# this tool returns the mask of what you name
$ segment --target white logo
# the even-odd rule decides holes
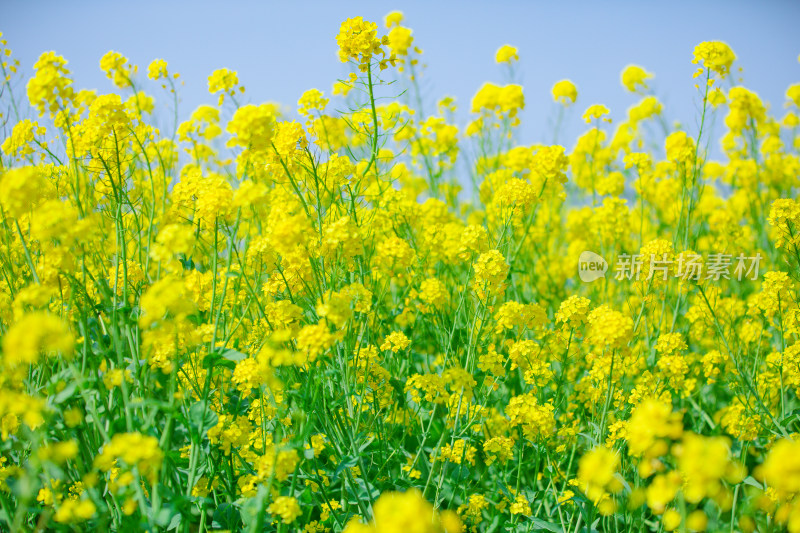
[[[608,269],[608,263],[602,256],[590,251],[585,251],[580,254],[578,261],[578,270],[579,278],[584,282],[591,282],[604,277]]]

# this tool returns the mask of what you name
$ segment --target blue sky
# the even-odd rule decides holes
[[[182,73],[181,116],[185,117],[199,104],[216,102],[207,92],[207,75],[221,66],[237,70],[251,102],[276,101],[293,107],[304,90],[315,87],[329,93],[333,82],[348,72],[337,58],[335,37],[342,19],[359,15],[382,24],[386,12],[402,10],[429,67],[425,93],[430,102],[444,95],[453,95],[464,110],[474,93],[484,81],[502,82],[502,70],[493,62],[496,49],[507,42],[518,47],[521,57],[519,68],[526,97],[526,109],[522,117],[521,141],[528,143],[550,140],[548,121],[556,110],[549,93],[554,81],[571,78],[579,88],[579,99],[565,125],[561,141],[570,149],[576,136],[586,128],[579,117],[588,105],[601,102],[610,108],[615,121],[624,117],[625,110],[638,99],[620,86],[620,71],[629,63],[639,64],[656,75],[652,85],[665,105],[666,118],[683,122],[690,133],[695,132],[697,96],[693,80],[692,49],[703,40],[725,40],[737,55],[745,86],[757,92],[781,116],[786,86],[800,81],[800,31],[800,2],[668,2],[444,2],[402,1],[342,2],[212,2],[194,1],[80,2],[3,0],[3,20],[0,27],[28,76],[39,53],[52,49],[67,58],[77,87],[111,92],[114,88],[98,67],[100,57],[111,48],[124,54],[144,72],[152,58],[166,58],[172,70]],[[161,93],[154,84],[151,90],[157,97]]]

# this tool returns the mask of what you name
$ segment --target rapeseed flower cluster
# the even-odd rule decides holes
[[[797,295],[800,279],[799,84],[789,86],[784,118],[730,75],[736,56],[726,43],[710,41],[695,46],[700,127],[674,128],[644,66],[629,65],[619,79],[634,102],[618,122],[602,103],[585,107],[586,132],[571,142],[527,145],[518,141],[527,96],[515,69],[526,56],[509,44],[496,50],[500,76],[476,89],[467,125],[456,121],[458,103],[451,96],[421,107],[422,51],[401,12],[391,12],[380,26],[359,16],[345,20],[330,45],[352,72],[327,90],[312,88],[298,96],[297,115],[273,102],[252,102],[236,71],[221,67],[207,78],[212,101],[166,127],[153,114],[156,102],[176,102],[176,73],[156,58],[143,74],[121,53],[110,51],[99,62],[114,91],[102,94],[75,88],[65,59],[54,52],[42,53],[25,88],[29,107],[3,129],[0,151],[0,530],[249,531],[460,533],[486,531],[800,531],[800,308]],[[552,85],[555,140],[581,94],[566,78]],[[3,107],[23,109],[17,64],[2,39]],[[589,283],[580,276],[585,250],[607,261],[605,275]],[[707,148],[718,136],[722,155],[714,161]]]

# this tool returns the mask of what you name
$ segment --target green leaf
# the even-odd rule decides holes
[[[71,397],[75,391],[77,387],[77,383],[73,382],[66,386],[63,390],[56,394],[53,398],[53,403],[57,405],[63,403]]]
[[[223,355],[217,352],[213,352],[205,356],[203,360],[203,367],[207,369],[214,369],[220,367],[225,367],[232,370],[236,367],[236,362],[232,360],[224,358]]]
[[[175,529],[180,525],[182,516],[179,512],[178,514],[173,515],[167,527],[168,532],[169,531]]]
[[[230,349],[222,353],[222,357],[230,361],[238,362],[243,360],[247,358],[247,355],[238,351]]]
[[[564,530],[560,526],[549,523],[534,517],[530,517],[533,524],[533,529],[538,530],[546,530],[551,531],[555,533],[560,533]]]
[[[191,406],[189,412],[189,420],[194,430],[197,429],[202,425],[206,429],[207,429],[216,425],[218,419],[217,414],[207,407],[206,402],[197,402]]]
[[[239,509],[230,503],[223,503],[215,509],[213,516],[213,520],[216,526],[222,529],[233,530],[238,530],[241,523],[241,517]]]
[[[174,521],[173,511],[169,508],[162,508],[159,512],[155,517],[155,521],[159,526],[163,527],[170,524]],[[180,516],[178,513],[178,519]]]
[[[350,468],[357,465],[358,461],[357,458],[350,456],[345,456],[335,471],[332,477],[333,480],[337,480],[341,474],[346,468]]]
[[[498,486],[500,490],[509,500],[513,501],[516,497],[512,496],[507,487],[506,484],[501,481],[498,481]]]
[[[763,490],[763,485],[760,483],[754,478],[752,476],[748,476],[742,481],[744,484],[752,486],[761,490]]]
[[[363,452],[375,439],[375,437],[369,437],[364,443],[359,446],[359,452]]]

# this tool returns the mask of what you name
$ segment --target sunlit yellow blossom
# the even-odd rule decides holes
[[[377,24],[365,20],[361,17],[355,17],[344,21],[336,38],[339,48],[339,59],[343,63],[353,60],[358,64],[361,71],[365,72],[369,69],[373,56],[381,55],[380,66],[385,69],[387,62],[393,62],[395,58],[391,57],[387,60],[382,46],[388,44],[389,40],[387,37],[379,38],[377,34]]]
[[[517,48],[510,45],[504,45],[498,49],[496,53],[495,60],[498,63],[510,63],[514,61],[519,61],[519,56],[517,50]]]
[[[610,112],[606,106],[598,104],[596,104],[589,107],[584,113],[582,117],[586,123],[590,123],[594,120],[602,119],[607,122],[612,121],[606,117]]]
[[[111,79],[117,88],[125,88],[131,86],[131,78],[136,71],[135,67],[131,66],[127,58],[123,56],[119,53],[114,51],[109,51],[100,59],[100,67],[106,74],[107,78]]]
[[[292,497],[281,496],[268,506],[267,511],[272,514],[279,517],[284,524],[291,524],[302,514],[300,507],[296,499]]]
[[[577,98],[578,92],[576,86],[569,80],[561,80],[554,85],[552,89],[552,94],[555,101],[567,106],[575,102]]]
[[[629,65],[622,71],[621,78],[622,85],[630,92],[635,92],[638,90],[647,88],[646,81],[652,78],[652,74],[646,71],[642,67],[635,65]]]
[[[680,163],[690,162],[694,158],[695,152],[695,145],[693,139],[684,132],[679,131],[671,134],[666,140],[666,150],[668,159]]]
[[[163,452],[158,446],[158,440],[152,436],[143,435],[139,433],[121,433],[114,435],[109,443],[103,446],[99,455],[95,457],[94,465],[98,468],[107,472],[115,465],[131,468],[136,467],[140,475],[147,478],[153,483],[160,468],[163,457]]]
[[[157,80],[168,77],[167,64],[166,60],[160,59],[154,59],[148,67],[148,78],[153,80]]]
[[[703,73],[703,68],[715,73],[723,78],[727,75],[732,64],[736,57],[734,53],[726,43],[717,41],[708,41],[698,44],[694,49],[694,55],[693,64],[703,63],[703,67],[699,68],[694,77],[696,77]]]
[[[214,71],[208,78],[208,87],[209,93],[213,94],[220,93],[218,105],[222,105],[225,96],[235,97],[237,89],[242,90],[239,85],[238,75],[236,71],[232,71],[226,68],[222,68]]]
[[[43,312],[33,312],[25,315],[10,328],[2,338],[3,358],[4,364],[11,366],[34,363],[43,355],[55,355],[60,353],[66,356],[71,356],[74,348],[74,338],[67,325],[56,316]]]

